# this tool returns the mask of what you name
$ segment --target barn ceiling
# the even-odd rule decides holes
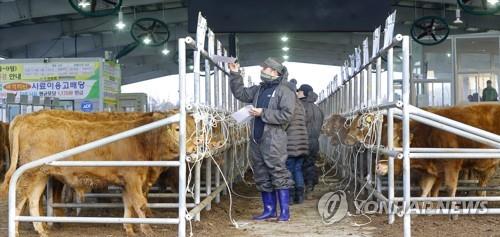
[[[67,0],[0,0],[0,57],[7,58],[83,57],[104,57],[104,51],[117,52],[133,41],[128,31],[119,31],[114,27],[118,16],[86,17],[79,14],[69,5]],[[187,31],[187,8],[185,0],[124,0],[123,10],[125,19],[128,26],[136,19],[147,17],[157,18],[167,23],[170,31],[170,38],[167,46],[171,52],[166,56],[160,53],[162,48],[139,47],[120,60],[123,66],[123,83],[126,84],[177,73],[176,54],[176,39],[189,35]],[[348,54],[352,53],[354,47],[358,46],[364,38],[372,33],[287,33],[289,39],[286,44],[288,48],[289,61],[333,65],[341,65]],[[393,8],[398,11],[396,33],[407,34],[414,19],[423,16],[431,15],[444,17],[450,25],[455,19],[456,0],[428,0],[420,1],[403,0],[401,1],[392,1]],[[240,63],[245,66],[256,65],[266,57],[283,55],[283,43],[280,39],[283,34],[237,34]],[[476,16],[461,12],[464,24],[453,27],[452,34],[474,33],[500,29],[500,16]],[[218,35],[218,39],[224,43],[228,41],[228,35]]]

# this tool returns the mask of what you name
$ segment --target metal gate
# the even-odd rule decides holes
[[[40,159],[17,168],[10,181],[8,222],[9,224],[8,237],[15,236],[16,222],[112,223],[149,224],[178,224],[178,236],[185,237],[186,221],[200,220],[200,212],[205,208],[209,210],[213,198],[218,204],[221,192],[227,193],[226,183],[230,189],[233,181],[248,167],[248,130],[246,125],[237,125],[228,120],[229,113],[238,109],[243,105],[231,96],[227,84],[229,72],[227,63],[217,62],[212,58],[216,55],[227,56],[227,52],[219,41],[216,42],[215,35],[206,25],[206,21],[200,13],[196,41],[189,37],[178,39],[179,85],[179,95],[180,109],[178,114],[128,131],[123,132]],[[173,197],[178,196],[178,203],[151,203],[149,208],[178,208],[178,218],[124,218],[102,217],[51,217],[53,207],[72,208],[90,208],[121,207],[123,204],[107,205],[80,203],[53,203],[50,184],[47,190],[47,216],[16,216],[16,185],[19,178],[27,171],[45,165],[63,167],[144,167],[148,166],[167,167],[179,168],[179,194],[157,194],[156,197]],[[179,160],[175,161],[63,161],[67,158],[105,145],[176,122],[180,123],[179,140]],[[217,150],[203,150],[199,147],[195,154],[186,155],[186,119],[187,113],[197,111],[215,113],[226,120],[227,132],[232,137],[225,137],[229,142]],[[186,175],[187,165],[194,165],[194,203],[186,203],[187,193],[187,184]],[[186,47],[194,49],[193,81],[188,79],[187,51]],[[204,56],[205,74],[205,95],[202,100],[200,92],[200,76],[201,56]],[[205,161],[205,193],[201,195],[201,170],[203,161]],[[211,158],[216,154],[222,154],[225,160],[222,168]],[[187,84],[190,80],[194,82],[194,94],[189,97],[187,93]],[[91,194],[86,196],[99,197],[116,197],[116,194]],[[212,168],[215,165],[218,169],[212,178]],[[205,38],[208,38],[208,48],[205,49]],[[222,99],[218,96],[222,90]],[[200,200],[202,196],[206,196],[204,200]],[[214,180],[215,186],[211,185]]]
[[[331,161],[341,167],[343,176],[353,175],[362,187],[366,187],[378,201],[386,203],[389,208],[388,213],[389,223],[393,224],[396,214],[404,218],[404,228],[403,232],[405,237],[411,236],[411,215],[444,214],[500,214],[500,208],[490,208],[485,212],[476,212],[470,209],[421,210],[411,206],[411,202],[422,201],[449,201],[453,202],[465,200],[484,201],[499,201],[500,197],[411,197],[410,174],[410,159],[454,159],[466,157],[470,159],[500,158],[500,136],[420,109],[410,104],[410,40],[408,36],[399,35],[393,36],[395,17],[395,12],[387,18],[385,25],[383,46],[379,48],[380,36],[380,27],[376,29],[373,35],[373,52],[369,58],[368,39],[363,42],[363,47],[358,47],[345,63],[341,71],[341,80],[334,79],[320,95],[320,107],[328,114],[340,114],[346,117],[352,117],[359,113],[363,114],[367,111],[387,115],[387,145],[384,149],[380,147],[380,128],[376,143],[366,147],[368,153],[366,159],[349,159],[349,148],[342,145],[333,147],[325,136],[321,138],[321,150]],[[410,119],[490,146],[497,149],[431,148],[410,148]],[[394,52],[395,46],[401,46],[402,56],[402,100],[395,98],[396,90],[394,83]],[[388,156],[388,183],[383,183],[381,179],[374,171],[372,165],[372,152]],[[395,197],[394,159],[403,159],[403,197]],[[402,120],[402,148],[394,147],[394,117]],[[386,77],[382,77],[382,57],[386,57]],[[375,80],[372,80],[372,69],[375,65]],[[388,195],[384,195],[383,190],[388,190]],[[382,88],[382,83],[388,87]],[[396,205],[402,201],[402,206]]]

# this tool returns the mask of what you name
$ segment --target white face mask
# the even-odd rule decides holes
[[[297,92],[298,99],[299,98],[304,98],[305,96],[303,92],[304,91],[301,91]]]

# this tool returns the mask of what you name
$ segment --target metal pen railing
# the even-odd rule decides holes
[[[63,222],[88,223],[173,224],[178,224],[178,236],[186,236],[186,221],[195,220],[200,220],[200,213],[202,209],[210,210],[210,204],[215,199],[216,203],[220,202],[220,193],[225,190],[226,185],[221,183],[221,172],[215,172],[214,178],[215,188],[212,187],[212,158],[205,159],[205,187],[201,187],[201,173],[202,161],[195,162],[207,156],[223,154],[226,161],[222,169],[224,178],[230,176],[228,180],[232,182],[235,171],[228,166],[242,165],[236,163],[234,156],[228,156],[230,149],[237,149],[248,158],[248,139],[242,139],[231,141],[227,146],[218,150],[202,153],[198,148],[196,156],[186,156],[186,114],[200,106],[211,107],[214,112],[226,115],[242,106],[230,93],[227,84],[229,72],[227,63],[218,63],[213,59],[213,55],[227,55],[227,51],[222,48],[220,41],[216,41],[214,33],[206,26],[199,26],[196,41],[189,37],[178,39],[179,85],[180,114],[164,119],[80,146],[32,162],[19,167],[13,175],[10,182],[9,197],[9,237],[15,236],[16,226],[16,221],[27,222]],[[15,208],[16,204],[16,184],[21,175],[27,171],[45,165],[63,167],[143,167],[147,166],[178,167],[179,171],[179,192],[171,194],[149,193],[148,197],[178,197],[178,203],[148,203],[149,208],[178,208],[178,218],[122,218],[100,217],[50,217],[53,208],[120,208],[124,204],[94,203],[53,203],[51,193],[52,189],[49,184],[47,199],[47,216],[16,216]],[[89,150],[175,122],[179,122],[180,126],[179,143],[179,161],[64,161],[64,159]],[[187,95],[187,77],[186,52],[187,47],[195,49],[193,71],[194,82],[193,105],[188,104],[189,99]],[[194,194],[188,196],[194,198],[194,203],[186,203],[187,194],[186,165],[195,161],[194,178]],[[200,87],[201,56],[205,59],[205,94],[203,102]],[[88,193],[86,197],[116,197],[120,194],[102,193],[104,194]],[[206,36],[208,40],[208,49],[203,48],[203,43]],[[211,72],[212,66],[214,76],[212,81]],[[218,95],[222,89],[222,98]],[[200,13],[199,20],[204,20]],[[244,162],[242,158],[237,162]],[[188,213],[187,208],[192,208]],[[201,197],[206,197],[202,201]]]
[[[369,190],[379,201],[388,203],[388,218],[390,224],[394,223],[396,211],[403,215],[403,233],[405,237],[411,236],[411,215],[420,214],[496,214],[500,212],[498,208],[489,208],[484,212],[476,212],[467,208],[458,209],[422,210],[409,207],[412,201],[500,201],[500,197],[411,197],[410,174],[410,159],[493,159],[500,158],[498,154],[500,142],[500,136],[429,112],[410,105],[411,82],[410,77],[410,37],[400,35],[392,36],[395,20],[395,12],[387,18],[384,33],[384,46],[379,50],[380,27],[374,32],[372,57],[367,59],[367,46],[363,45],[363,50],[355,50],[355,54],[349,57],[350,65],[347,60],[341,70],[341,82],[334,79],[325,90],[321,91],[319,106],[328,114],[339,114],[349,117],[368,111],[379,111],[387,116],[387,142],[385,148],[380,148],[380,129],[377,144],[367,148],[389,156],[388,161],[388,173],[387,182],[383,182],[377,175],[370,166],[372,162],[372,155],[368,154],[366,159],[359,159],[358,167],[353,167],[360,176],[356,178],[358,182]],[[410,148],[410,119],[492,147],[497,149],[445,148]],[[334,150],[338,152],[335,156],[330,156],[342,168],[341,176],[355,175],[348,169],[353,166],[352,161],[346,158],[347,150],[344,146],[340,145],[335,148],[331,145],[326,137],[322,137],[321,146],[322,153],[329,155]],[[396,45],[401,46],[402,60],[402,101],[394,100],[394,49]],[[403,166],[402,197],[395,197],[394,158],[402,160]],[[394,118],[402,119],[402,148],[394,148]],[[386,55],[386,77],[382,77],[382,55]],[[492,190],[487,187],[472,188],[468,186],[467,190]],[[371,80],[372,68],[375,63],[375,83]],[[359,63],[363,51],[364,64]],[[387,86],[386,91],[382,90],[383,81]],[[387,198],[381,191],[387,190]],[[385,91],[387,97],[382,97]]]
[[[137,166],[137,162],[117,161],[113,161],[102,163],[104,161],[87,161],[84,163],[75,163],[72,161],[60,161],[72,156],[133,136],[173,123],[178,122],[182,125],[182,119],[184,116],[184,125],[186,114],[182,112],[182,104],[180,114],[129,130],[83,145],[45,157],[35,161],[20,166],[13,174],[9,182],[9,192],[8,221],[8,236],[12,237],[16,236],[16,221],[27,222],[63,222],[86,223],[130,223],[153,224],[177,224],[181,225],[182,220],[178,218],[113,218],[91,217],[51,217],[37,216],[16,216],[16,199],[17,183],[22,174],[32,169],[45,165],[51,165],[51,162],[59,162],[55,165],[74,166],[72,167],[85,166],[101,167],[104,166],[119,166],[130,167]],[[153,162],[145,161],[142,166],[153,166],[157,165],[166,166],[178,166],[181,174],[184,166],[186,130],[181,127],[180,134],[180,157],[179,161],[157,161]],[[185,210],[185,197],[179,197],[179,209]],[[181,176],[179,176],[179,187],[180,193],[184,193],[185,185],[181,185]]]

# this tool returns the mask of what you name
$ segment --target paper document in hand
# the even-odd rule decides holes
[[[251,105],[247,105],[231,115],[232,118],[239,124],[244,123],[250,121],[252,117],[249,112],[250,109],[254,107]]]
[[[237,59],[232,57],[228,57],[217,55],[213,55],[212,58],[215,62],[220,63],[220,62],[227,63],[234,63],[236,60]]]

